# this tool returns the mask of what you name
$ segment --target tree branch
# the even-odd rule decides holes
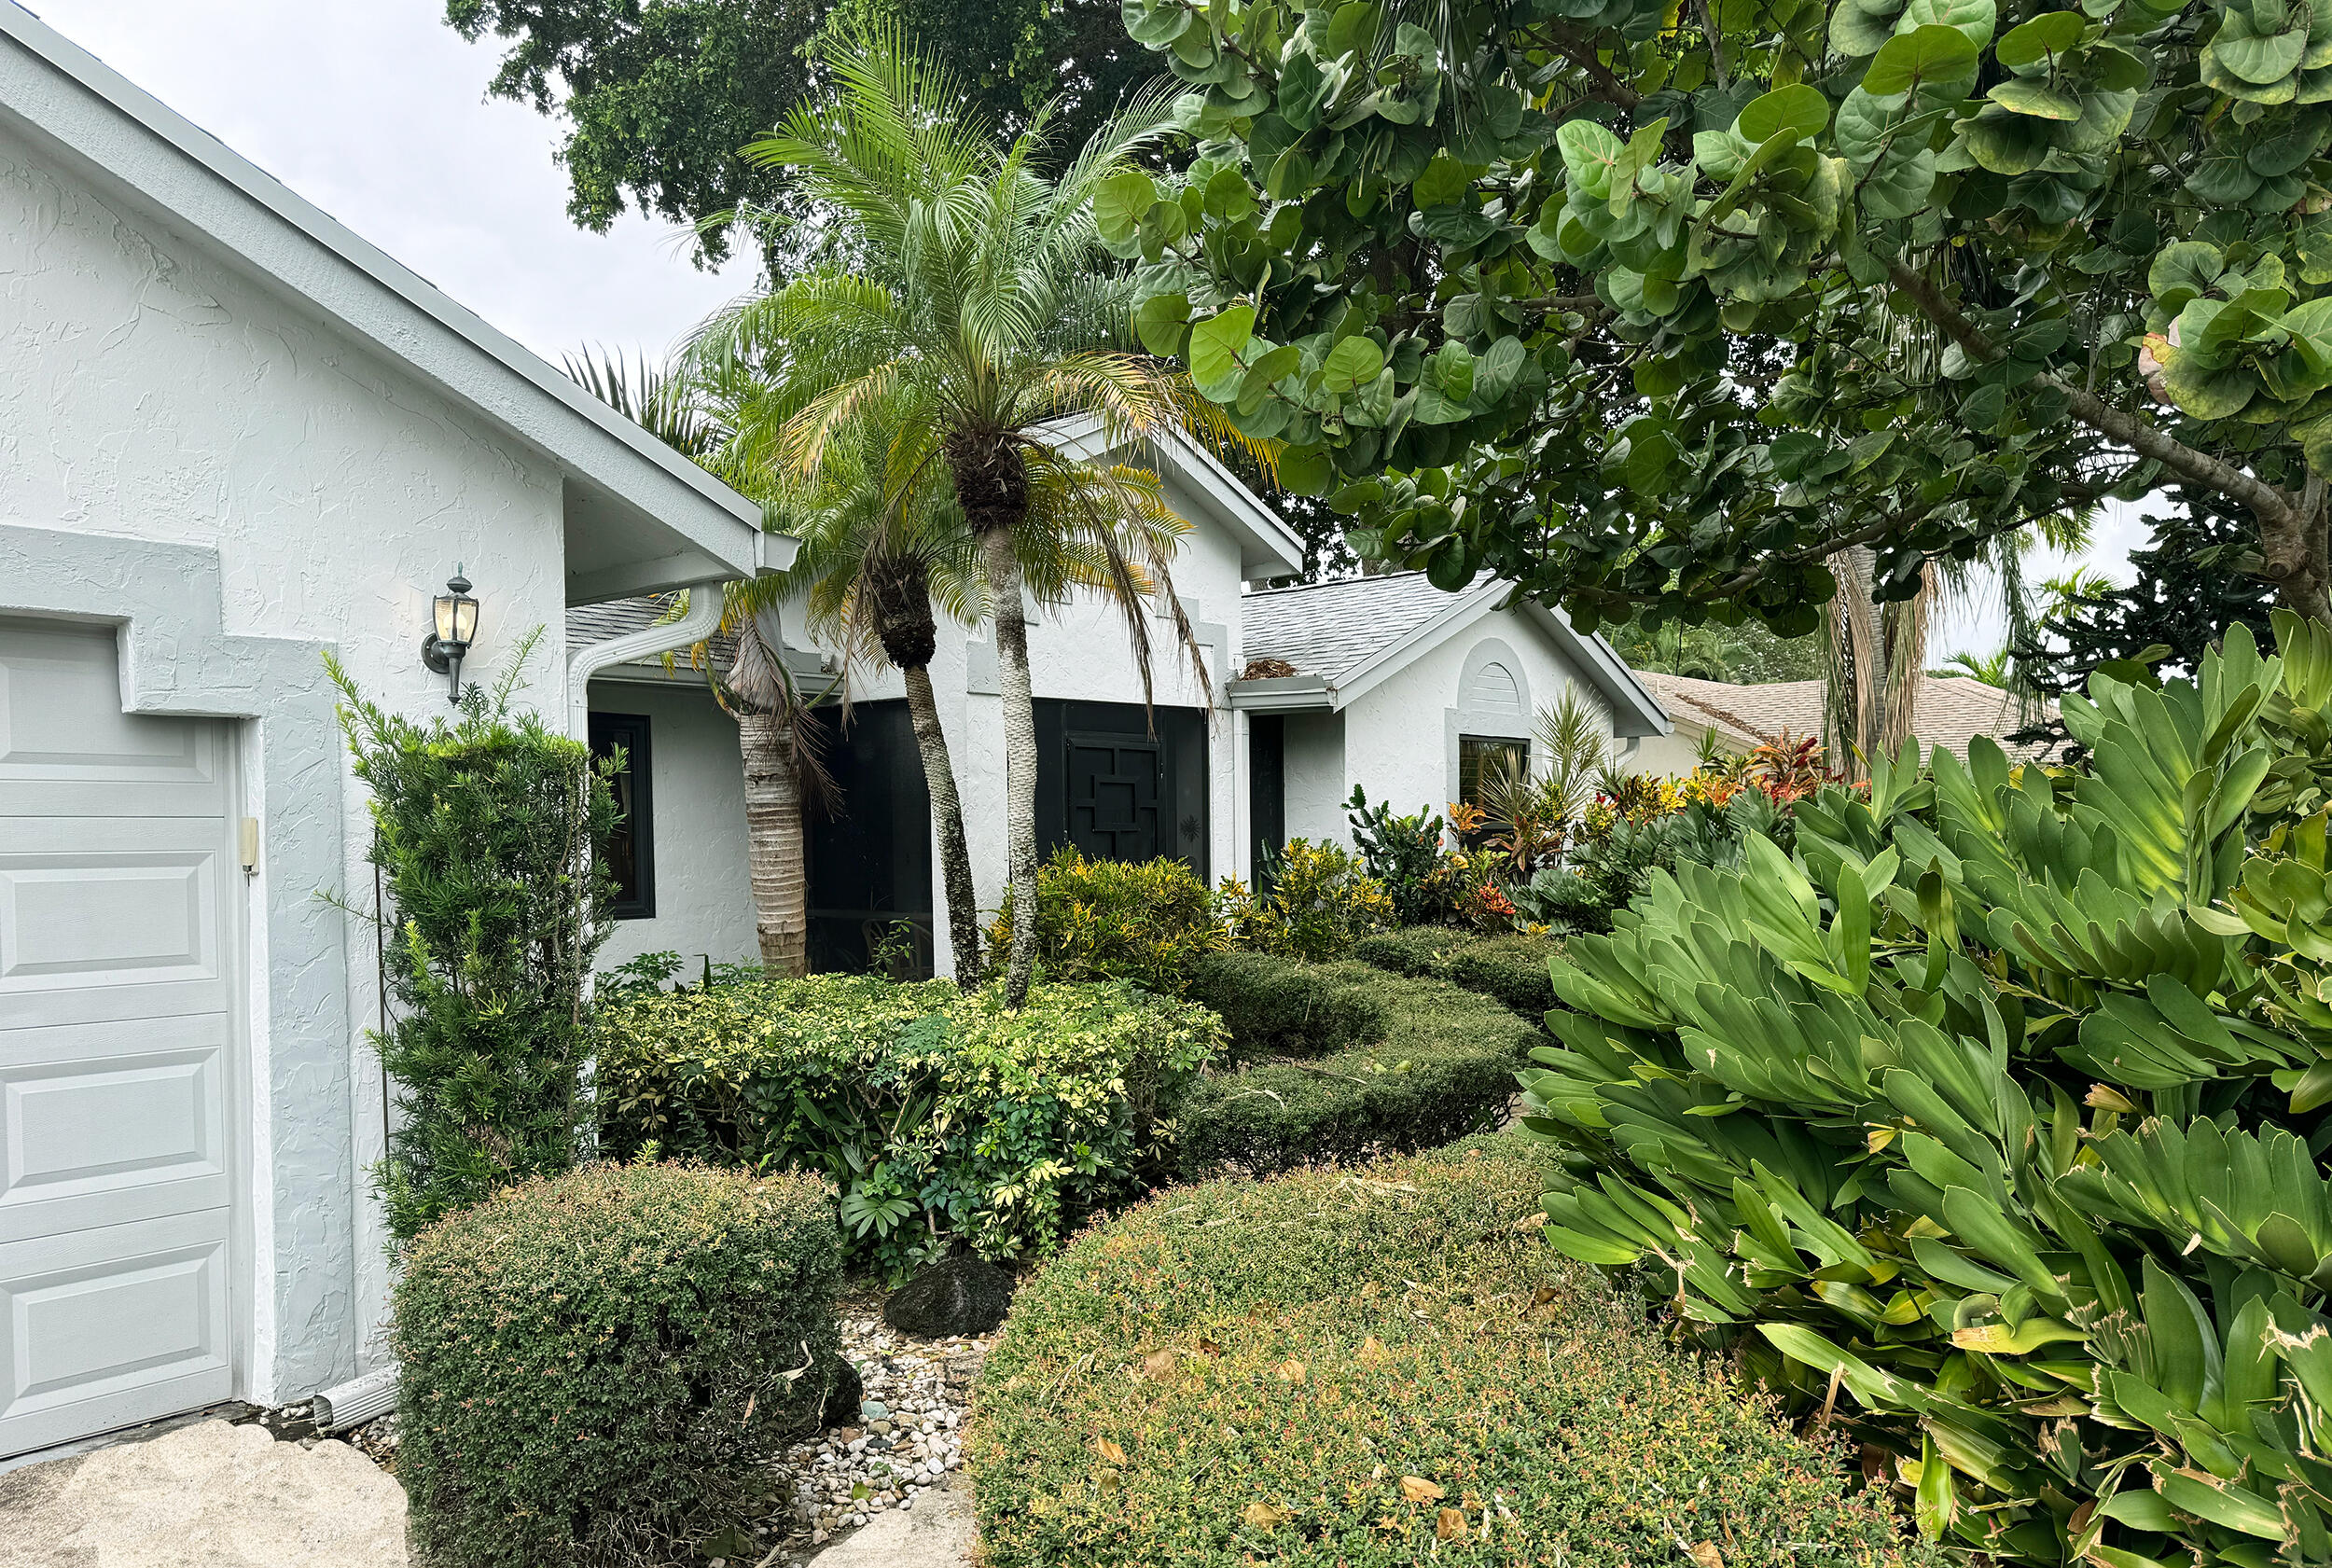
[[[1569,60],[1585,73],[1594,89],[1592,95],[1623,109],[1633,109],[1643,101],[1640,93],[1618,78],[1597,59],[1592,44],[1559,29],[1545,27],[1526,30],[1522,35]]]
[[[2112,407],[2086,388],[2072,385],[2045,370],[2037,378],[2068,397],[2067,411],[2077,420],[2202,488],[2217,491],[2253,510],[2270,531],[2297,530],[2301,517],[2291,498],[2279,489],[2214,457],[2187,446],[2128,410]],[[1972,358],[1988,365],[2005,357],[2005,351],[1991,341],[1933,283],[1897,259],[1888,260],[1889,279]],[[2305,562],[2278,563],[2270,555],[2270,575],[2279,578],[2305,569]]]

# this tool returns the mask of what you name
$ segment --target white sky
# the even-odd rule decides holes
[[[499,53],[487,43],[470,47],[443,23],[440,0],[35,0],[34,8],[52,26],[549,361],[591,346],[658,356],[696,322],[754,283],[754,266],[740,258],[714,275],[689,263],[685,231],[632,215],[604,237],[576,229],[565,215],[566,178],[553,160],[560,126],[523,105],[483,99]],[[1979,583],[1937,625],[1934,659],[1998,646],[2006,631],[1995,591]],[[2086,562],[2126,582],[2128,549],[2146,537],[2134,509],[2116,504],[2101,518]],[[2066,564],[2039,551],[2026,568],[2034,584]]]
[[[524,105],[483,99],[499,55],[488,40],[470,47],[443,23],[441,0],[31,0],[42,20],[552,363],[588,345],[658,354],[701,318],[753,284],[754,266],[737,259],[716,276],[688,262],[684,230],[633,215],[604,237],[576,229],[565,215],[566,176],[553,160],[560,125]]]

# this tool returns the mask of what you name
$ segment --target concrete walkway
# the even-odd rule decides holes
[[[886,1510],[858,1531],[811,1559],[807,1568],[965,1568],[972,1563],[976,1534],[969,1479],[957,1471],[944,1486],[923,1492],[910,1511]]]
[[[276,1440],[261,1428],[215,1420],[0,1475],[0,1568],[270,1568],[311,1562],[335,1568],[407,1568],[404,1493],[396,1481],[345,1442],[323,1441],[311,1448]]]

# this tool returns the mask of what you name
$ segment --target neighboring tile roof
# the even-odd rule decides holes
[[[1242,658],[1283,659],[1301,674],[1315,675],[1337,687],[1367,662],[1452,606],[1457,597],[1432,585],[1421,571],[1333,580],[1247,593],[1242,599]]]
[[[1824,733],[1825,684],[1819,680],[1742,685],[1639,671],[1636,677],[1658,697],[1673,716],[1704,728],[1713,726],[1735,743],[1751,746],[1776,738],[1784,730],[1798,737]],[[1978,734],[1995,737],[2012,757],[2035,756],[2039,747],[2009,745],[2005,737],[2023,726],[2014,695],[1967,676],[1923,675],[1915,713],[1915,731],[1923,747],[1943,747],[1964,756],[1969,740]]]
[[[648,628],[667,615],[673,595],[656,594],[567,607],[565,613],[565,636],[570,651]],[[722,632],[711,640],[715,667],[725,671],[734,651],[734,636]],[[659,655],[634,663],[662,663]],[[685,653],[677,659],[686,666]]]

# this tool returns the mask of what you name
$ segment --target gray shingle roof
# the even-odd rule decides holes
[[[1249,593],[1243,599],[1242,657],[1284,660],[1299,673],[1321,677],[1333,687],[1341,684],[1368,661],[1451,607],[1461,598],[1433,586],[1421,571],[1334,580]]]
[[[1713,726],[1735,743],[1751,747],[1787,732],[1796,737],[1820,736],[1824,731],[1825,683],[1818,680],[1742,685],[1639,671],[1636,678],[1656,694],[1673,715],[1702,727]],[[2034,757],[2040,748],[2008,744],[2004,737],[2023,726],[2012,694],[1969,677],[1923,675],[1914,716],[1914,731],[1924,748],[1944,747],[1964,757],[1969,741],[1978,734],[1998,738],[2010,757]]]

